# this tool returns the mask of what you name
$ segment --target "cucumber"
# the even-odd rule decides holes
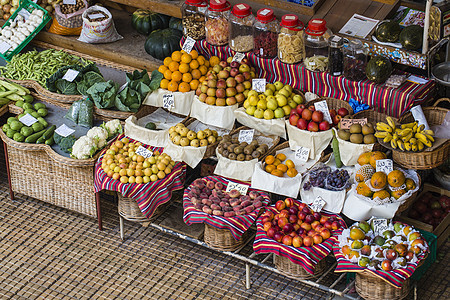
[[[46,140],[47,140],[51,137],[52,137],[56,128],[56,125],[53,125],[49,128],[48,128],[42,137]]]
[[[27,137],[25,140],[26,143],[34,143],[45,133],[46,129],[42,130]]]
[[[341,162],[339,147],[339,143],[336,137],[335,132],[333,129],[333,135],[332,144],[333,152],[335,159],[336,166],[337,168],[341,168],[343,165],[342,160]]]
[[[44,144],[45,142],[45,137],[44,139],[42,135],[36,142],[36,144]]]
[[[50,146],[54,144],[54,141],[53,134],[50,138],[45,141],[46,146],[47,145],[51,145]]]

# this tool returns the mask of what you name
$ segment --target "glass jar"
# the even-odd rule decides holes
[[[255,21],[255,18],[252,14],[251,8],[249,5],[242,3],[235,5],[232,10],[229,20],[229,45],[232,50],[243,53],[253,50],[254,43],[253,42],[253,25]]]
[[[223,46],[228,44],[229,32],[229,21],[230,11],[231,7],[229,2],[225,0],[211,0],[210,5],[206,13],[206,21],[205,25],[206,31],[206,41],[210,44],[214,46]]]
[[[366,79],[365,69],[366,67],[368,56],[368,52],[361,41],[353,38],[350,42],[348,47],[344,48],[344,74],[345,78],[355,81],[358,81]]]
[[[328,72],[333,76],[339,76],[343,74],[343,68],[344,70],[343,63],[344,57],[343,50],[344,40],[342,37],[333,35],[335,36],[330,37],[329,42],[328,66]]]
[[[274,58],[277,54],[277,45],[279,26],[278,22],[272,9],[265,8],[258,10],[256,20],[254,24],[253,36],[254,46],[253,50],[254,54],[260,57],[265,58]]]
[[[200,40],[205,38],[205,15],[207,8],[207,3],[203,0],[186,0],[182,6],[182,16],[183,32],[184,36],[189,37],[195,40]]]
[[[305,31],[305,66],[308,70],[315,71],[326,71],[328,63],[328,40],[332,34],[330,30],[327,29],[326,25],[326,21],[322,19],[313,19],[309,21],[308,26]]]
[[[280,28],[280,32],[278,38],[278,58],[284,63],[292,64],[301,62],[304,58],[305,54],[304,39],[304,24],[300,21],[296,15],[288,14],[282,17]]]

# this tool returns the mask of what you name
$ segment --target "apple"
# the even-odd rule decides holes
[[[278,223],[277,223],[280,228],[281,228],[285,227],[283,226],[289,223],[288,219],[285,217],[281,217],[278,219]]]
[[[303,116],[301,117],[307,121],[310,121],[312,118],[312,111],[308,109],[304,109],[302,112],[301,116]]]
[[[276,202],[275,207],[278,211],[283,211],[281,210],[285,209],[286,206],[284,201],[282,200],[280,200]]]
[[[275,228],[273,227],[272,227],[268,229],[267,232],[267,236],[270,238],[274,238],[274,234],[277,232]]]
[[[303,118],[299,118],[296,125],[298,129],[306,130],[308,126],[308,122],[304,119]]]
[[[331,233],[328,229],[325,228],[321,230],[320,233],[320,234],[324,240],[328,239],[329,237],[330,239]]]
[[[336,115],[332,117],[333,124],[336,125],[339,123],[342,118],[341,116],[337,115]]]
[[[236,68],[234,68],[232,67],[229,73],[230,76],[234,77],[239,74],[239,70]]]
[[[316,110],[314,105],[310,105],[308,108],[308,110],[311,110],[309,111],[314,112]]]
[[[329,130],[331,126],[330,125],[328,121],[324,120],[325,121],[320,122],[319,127],[320,130],[323,131]]]
[[[335,109],[330,109],[329,112],[331,117],[335,116],[336,114],[337,116],[337,113]]]
[[[299,104],[295,109],[296,113],[297,112],[300,116],[305,108],[305,105],[303,104]]]
[[[396,259],[398,257],[398,253],[393,249],[388,249],[386,252],[386,258],[392,261]]]
[[[320,111],[315,111],[312,113],[311,120],[313,121],[317,123],[318,123],[322,122],[323,118],[323,113]]]
[[[332,230],[337,230],[340,226],[340,225],[337,221],[333,221],[335,222],[332,222]]]
[[[315,221],[315,219],[313,215],[309,214],[305,217],[305,222],[310,224]]]
[[[344,117],[348,115],[349,113],[349,111],[345,108],[341,108],[337,111],[338,112],[336,113],[342,117]]]
[[[300,236],[299,235],[295,236],[292,240],[292,246],[295,246],[293,247],[298,248],[302,246],[303,244],[303,238]]]
[[[300,227],[304,229],[306,231],[310,231],[312,228],[310,224],[305,222],[301,224]]]
[[[303,242],[304,246],[309,247],[313,246],[314,242],[313,243],[313,238],[309,236],[307,236],[303,238]]]
[[[308,123],[307,130],[313,132],[318,132],[319,130],[318,124],[312,121]]]
[[[287,208],[289,208],[293,206],[294,204],[294,199],[292,198],[286,198],[284,201],[286,205]]]
[[[311,225],[312,229],[316,230],[317,226],[320,225],[320,222],[316,220],[312,222]]]
[[[277,242],[281,242],[283,238],[283,234],[279,231],[275,233],[273,237],[273,239],[277,241]]]
[[[318,244],[322,243],[323,239],[321,235],[320,234],[316,234],[313,236],[313,240],[314,244]]]
[[[306,205],[305,205],[302,210],[303,212],[307,214],[311,214],[312,212],[310,208]]]

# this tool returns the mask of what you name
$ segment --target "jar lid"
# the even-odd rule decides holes
[[[330,37],[328,41],[329,41],[329,46],[333,48],[337,48],[342,47],[344,43],[344,39],[342,37],[335,35],[334,35]]]
[[[251,13],[251,7],[248,5],[244,3],[240,3],[233,6],[232,14],[239,18],[243,18],[249,16]]]
[[[262,23],[267,23],[274,20],[275,18],[275,16],[273,10],[268,8],[263,8],[257,11],[257,19]]]
[[[326,32],[327,28],[326,25],[326,21],[323,19],[312,19],[308,22],[308,26],[305,32],[309,35],[317,36],[321,36],[322,35]]]
[[[229,2],[225,0],[211,0],[210,3],[209,8],[207,8],[211,11],[223,11],[230,10],[231,7]]]
[[[199,7],[203,7],[207,6],[207,5],[204,0],[185,0],[185,2],[186,4],[195,6]]]
[[[295,31],[300,31],[304,29],[304,24],[300,21],[299,20],[297,16],[292,14],[287,14],[282,17],[281,26],[289,29]]]

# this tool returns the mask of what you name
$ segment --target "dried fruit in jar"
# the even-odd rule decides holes
[[[205,25],[206,31],[206,40],[209,44],[219,46],[228,44],[229,31],[228,28],[228,23],[227,19],[223,17],[213,18],[207,20]]]

